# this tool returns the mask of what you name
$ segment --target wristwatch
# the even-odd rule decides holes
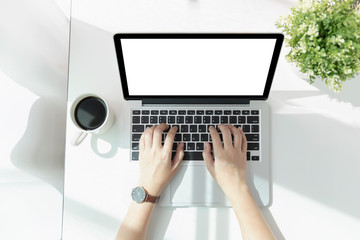
[[[138,203],[148,202],[152,203],[156,203],[159,201],[160,197],[161,196],[153,196],[148,193],[145,188],[139,186],[133,189],[131,195],[133,200]]]

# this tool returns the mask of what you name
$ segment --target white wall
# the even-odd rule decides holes
[[[0,146],[0,239],[60,239],[61,234],[65,133],[67,81],[68,48],[69,30],[70,0],[0,0],[0,108],[1,112],[0,123],[2,132]]]

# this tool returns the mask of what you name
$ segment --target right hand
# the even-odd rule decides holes
[[[211,154],[211,147],[209,143],[205,143],[205,149],[203,152],[203,156],[207,169],[215,180],[223,190],[230,200],[233,194],[237,193],[242,187],[248,188],[246,177],[246,163],[247,141],[244,133],[241,128],[237,128],[232,125],[227,125],[219,124],[219,128],[223,136],[223,147],[221,142],[220,137],[216,129],[212,126],[209,128],[213,143],[215,162]],[[234,138],[234,143],[232,141],[231,133]]]

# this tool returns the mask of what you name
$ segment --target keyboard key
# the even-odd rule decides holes
[[[195,150],[195,143],[191,142],[187,144],[187,148],[188,152],[190,150]]]
[[[132,134],[132,141],[139,141],[140,139],[142,134]]]
[[[180,123],[184,123],[184,116],[177,116],[177,123],[182,124]]]
[[[198,123],[197,124],[201,123],[201,121],[202,117],[200,116],[195,116],[194,119],[194,123]]]
[[[142,110],[142,115],[149,115],[150,113],[150,111],[148,110]]]
[[[185,142],[190,141],[191,141],[190,134],[183,134],[183,141],[187,141]]]
[[[159,123],[158,122],[158,116],[150,116],[150,123],[155,124]]]
[[[138,142],[136,143],[132,143],[132,150],[139,150],[139,143]]]
[[[159,116],[159,124],[164,123],[166,123],[166,116]]]
[[[235,116],[231,116],[229,117],[230,123],[230,124],[234,124],[237,123],[237,117]]]
[[[216,123],[214,124],[219,123],[219,116],[212,116],[212,123]]]
[[[234,110],[233,113],[233,115],[240,115],[241,114],[240,110]]]
[[[222,112],[224,111],[220,110],[215,110],[215,115],[222,115],[223,113]]]
[[[149,117],[147,116],[142,116],[141,119],[141,123],[145,123],[143,124],[149,123]]]
[[[176,150],[177,146],[177,143],[173,143],[173,145],[172,150]]]
[[[231,110],[224,110],[224,115],[231,115]]]
[[[140,115],[140,110],[133,110],[133,115]]]
[[[171,115],[177,115],[177,110],[170,110],[169,113]]]
[[[178,113],[180,115],[186,115],[186,110],[179,110]]]
[[[202,110],[197,110],[196,113],[198,115],[204,115],[204,111]]]
[[[133,116],[132,121],[132,123],[140,123],[140,116]]]
[[[204,150],[204,143],[196,143],[196,150],[200,150],[200,151]]]
[[[175,116],[168,116],[168,123],[170,124],[174,124],[175,122]]]
[[[190,124],[193,123],[193,116],[186,116],[185,119],[185,123],[186,123]]]
[[[254,125],[256,124],[252,125],[251,126],[251,132],[259,132],[259,125]]]
[[[192,141],[196,142],[199,141],[199,134],[192,134]]]
[[[210,123],[210,116],[203,116],[203,123]]]
[[[206,132],[207,131],[206,126],[207,125],[199,125],[198,129],[200,133],[201,132]]]
[[[160,110],[160,115],[168,115],[168,110]]]
[[[181,134],[177,133],[175,136],[174,141],[179,142],[181,142]]]
[[[245,134],[247,141],[259,141],[259,134]]]
[[[253,156],[252,155],[251,160],[255,161],[259,161],[259,159],[260,161],[259,156]]]
[[[227,124],[228,122],[228,116],[221,116],[221,123],[223,124]]]
[[[208,134],[201,134],[201,140],[202,142],[206,142],[209,141],[208,138]]]
[[[213,110],[206,110],[206,115],[213,115]]]
[[[251,150],[259,150],[259,143],[248,143],[248,148],[246,149]]]
[[[242,128],[243,132],[250,132],[250,125],[243,125]]]
[[[144,130],[144,125],[132,125],[132,132],[143,132]]]
[[[189,115],[195,115],[195,110],[188,110],[187,113]]]
[[[158,115],[159,113],[159,111],[157,110],[151,110],[151,115]]]
[[[242,114],[245,115],[249,115],[250,113],[250,111],[248,110],[242,110]]]
[[[242,124],[245,123],[246,119],[245,116],[239,116],[238,119],[238,123]]]
[[[251,152],[247,151],[247,161],[251,160],[250,159],[250,153]]]
[[[247,119],[247,123],[259,123],[259,116],[248,116]]]
[[[139,159],[139,152],[132,152],[132,160],[134,161],[138,161]]]
[[[251,110],[251,115],[259,115],[259,111],[257,110]]]
[[[203,152],[198,151],[200,152],[190,152],[186,151],[184,152],[184,156],[183,160],[203,160],[202,153]]]
[[[188,125],[181,125],[181,132],[189,132]]]
[[[197,132],[197,125],[190,125],[190,132]]]

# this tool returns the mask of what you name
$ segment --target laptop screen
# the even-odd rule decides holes
[[[271,83],[280,49],[278,41],[283,39],[281,34],[117,34],[114,39],[117,50],[121,79],[126,90],[123,95],[128,98],[159,97],[243,97],[262,98],[268,94],[266,87],[271,88],[267,83]]]

